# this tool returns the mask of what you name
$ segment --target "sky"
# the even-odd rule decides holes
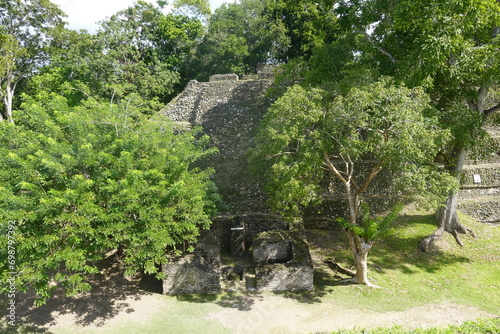
[[[69,23],[68,28],[77,30],[81,29],[85,29],[92,33],[96,31],[98,27],[97,22],[109,17],[119,11],[127,8],[133,4],[136,0],[50,0],[59,6],[68,16],[65,20]],[[210,0],[210,6],[212,10],[216,9],[222,4],[228,2],[235,2],[235,0]],[[154,3],[156,0],[145,0]]]

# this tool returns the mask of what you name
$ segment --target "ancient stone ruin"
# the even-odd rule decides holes
[[[162,114],[185,127],[201,126],[204,132],[210,136],[212,145],[218,148],[219,153],[201,164],[215,168],[214,181],[223,197],[223,210],[213,222],[212,228],[201,235],[193,253],[184,255],[180,258],[174,258],[162,269],[166,276],[163,282],[164,294],[202,293],[216,292],[222,289],[233,290],[287,291],[312,289],[314,272],[307,243],[299,229],[332,229],[332,224],[311,212],[303,217],[303,226],[291,230],[281,217],[271,214],[260,180],[250,173],[249,159],[249,149],[254,146],[254,139],[260,123],[272,101],[266,94],[272,83],[272,71],[265,69],[256,75],[246,76],[241,80],[236,74],[221,74],[212,76],[208,82],[190,81],[183,92],[162,110]],[[464,212],[484,222],[500,224],[500,149],[490,159],[479,164],[468,164],[465,169],[459,207]],[[372,209],[381,212],[400,199],[391,187],[392,174],[382,172],[366,192],[366,199]],[[321,209],[330,216],[346,216],[344,198],[340,194],[335,198],[331,198]],[[499,129],[488,129],[499,142]]]
[[[163,282],[164,294],[202,293],[215,292],[222,290],[279,291],[309,290],[313,288],[313,268],[308,246],[303,235],[290,229],[287,223],[279,216],[270,214],[261,185],[249,171],[248,151],[252,146],[259,124],[271,103],[265,95],[272,82],[272,71],[265,69],[254,76],[249,76],[240,81],[236,74],[223,74],[211,76],[209,82],[191,81],[183,92],[161,112],[183,126],[201,126],[211,139],[211,143],[219,149],[219,153],[203,163],[216,169],[214,180],[223,196],[225,211],[214,220],[211,229],[201,236],[193,254],[185,255],[164,266],[163,271],[167,277]]]
[[[496,143],[498,148],[496,153],[491,154],[489,158],[478,162],[471,160],[467,160],[462,177],[458,208],[463,212],[472,217],[486,223],[496,224],[500,224],[500,129],[491,127],[486,128]]]
[[[290,230],[288,224],[278,216],[267,214],[244,214],[236,216],[223,216],[216,218],[210,231],[204,231],[195,247],[195,252],[178,258],[172,257],[169,263],[163,266],[162,270],[166,277],[163,281],[163,294],[180,294],[213,293],[223,290],[260,291],[288,291],[309,290],[313,289],[313,280],[314,270],[308,246],[302,234]]]
[[[266,96],[266,92],[272,84],[272,80],[253,78],[246,80],[239,80],[235,74],[212,75],[209,82],[190,81],[183,92],[179,95],[160,112],[183,126],[202,126],[204,132],[210,136],[212,145],[218,148],[219,153],[207,159],[204,164],[215,168],[214,180],[223,196],[226,213],[269,212],[264,194],[261,186],[250,173],[248,163],[248,150],[253,146],[254,140],[259,124],[271,103]]]

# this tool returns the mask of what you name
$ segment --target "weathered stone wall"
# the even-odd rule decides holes
[[[495,163],[489,164],[465,165],[463,175],[461,180],[462,186],[488,186],[492,187],[496,186],[500,186],[500,170],[499,165]],[[474,175],[479,175],[480,179],[478,183],[474,182]]]
[[[209,293],[212,287],[220,284],[221,265],[220,264],[220,242],[213,233],[205,231],[200,237],[198,242],[195,247],[195,252],[190,254],[185,254],[180,257],[169,257],[169,263],[162,266],[162,271],[166,276],[163,280],[163,294],[175,295],[182,294],[188,294]]]
[[[272,82],[268,80],[233,80],[219,75],[210,82],[201,82],[193,81],[189,82],[184,91],[163,109],[162,113],[177,123],[202,126],[205,133],[211,137],[211,144],[219,149],[219,153],[207,159],[203,164],[215,168],[214,180],[223,196],[225,209],[223,213],[265,212],[269,211],[261,184],[255,181],[255,177],[249,172],[248,157],[248,151],[253,145],[258,126],[269,106],[270,102],[265,95]]]
[[[458,209],[464,213],[480,221],[488,223],[499,224],[500,222],[500,195],[495,198],[487,198],[489,197],[477,198],[472,201],[461,201],[458,206]]]
[[[211,227],[211,231],[216,234],[223,248],[230,251],[234,233],[235,234],[243,233],[244,235],[245,248],[248,249],[252,246],[254,237],[259,233],[274,230],[288,230],[289,226],[287,222],[283,220],[281,216],[273,214],[257,213],[249,213],[249,214],[217,216],[213,219],[213,223]],[[235,231],[231,229],[243,227],[244,231]]]
[[[464,168],[461,179],[462,189],[459,196],[459,202],[458,207],[462,212],[483,222],[500,224],[500,128],[486,127],[486,129],[490,134],[497,145],[497,149],[481,162],[477,163],[474,161],[468,161]]]
[[[209,80],[210,82],[221,81],[238,81],[239,79],[238,75],[234,74],[216,74],[211,76],[210,76]]]
[[[265,263],[269,264],[286,263],[294,259],[293,242],[287,233],[281,233],[281,231],[273,231],[271,232],[266,232],[259,234],[254,241],[253,260],[256,263]]]
[[[255,277],[256,289],[259,291],[294,291],[309,290],[313,289],[314,270],[311,257],[308,246],[304,239],[299,233],[288,231],[270,231],[257,234],[254,241],[254,246],[253,257],[256,264],[255,271]]]

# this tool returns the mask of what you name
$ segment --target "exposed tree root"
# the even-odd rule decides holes
[[[382,287],[376,285],[369,282],[361,283],[357,282],[357,281],[356,277],[351,277],[353,278],[349,278],[341,280],[342,283],[348,283],[361,284],[365,285],[369,287],[375,288],[382,289]]]
[[[333,259],[327,259],[323,262],[325,263],[334,271],[339,272],[346,275],[353,277],[357,276],[356,275],[356,272],[352,270],[345,268],[341,267],[338,263],[334,262]]]
[[[334,260],[330,258],[325,260],[324,259],[324,263],[328,265],[330,269],[334,271],[339,272],[346,275],[351,276],[351,278],[343,279],[340,281],[343,282],[348,283],[363,284],[370,287],[377,288],[382,288],[369,282],[361,283],[358,282],[356,276],[356,272],[352,270],[345,268],[344,268],[338,264],[339,263],[332,261]]]
[[[459,220],[456,212],[453,213],[451,219],[446,219],[447,212],[446,208],[440,208],[436,213],[436,219],[439,223],[438,229],[430,235],[426,236],[420,241],[418,246],[418,250],[423,253],[431,250],[433,244],[442,237],[443,233],[446,232],[450,233],[452,235],[459,246],[463,247],[463,244],[459,237],[459,234],[467,235],[471,235],[472,237],[476,237],[475,233],[470,229],[462,225]]]

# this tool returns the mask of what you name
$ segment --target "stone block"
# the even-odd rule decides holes
[[[308,266],[295,264],[276,264],[272,265],[260,265],[256,267],[256,275],[255,279],[256,283],[256,289],[259,291],[273,291],[277,292],[282,291],[295,291],[312,290],[313,286],[314,270],[312,266]]]
[[[163,280],[163,294],[175,295],[180,294],[188,294],[207,293],[211,292],[211,287],[215,285],[220,285],[221,266],[220,261],[220,243],[213,233],[205,231],[200,237],[195,247],[195,251],[190,254],[185,254],[179,257],[169,257],[169,263],[162,265],[162,271],[166,277]]]
[[[257,291],[292,291],[309,290],[313,289],[313,284],[314,270],[308,246],[303,237],[299,233],[288,231],[271,231],[260,233],[255,237],[253,255],[256,264],[255,271],[255,283]]]
[[[163,266],[163,273],[167,276],[163,281],[163,294],[173,295],[186,294],[197,294],[210,293],[212,285],[220,284],[220,266],[209,264],[202,264],[196,260],[194,256],[190,255],[182,258],[181,260],[172,262]]]
[[[293,241],[288,238],[287,239],[288,233],[283,234],[278,231],[271,231],[271,232],[260,234],[258,238],[254,241],[253,260],[256,264],[264,263],[269,264],[282,263],[286,263],[293,260]]]
[[[210,82],[221,81],[238,81],[239,79],[238,75],[234,74],[216,74],[211,76],[210,76],[209,80]]]

